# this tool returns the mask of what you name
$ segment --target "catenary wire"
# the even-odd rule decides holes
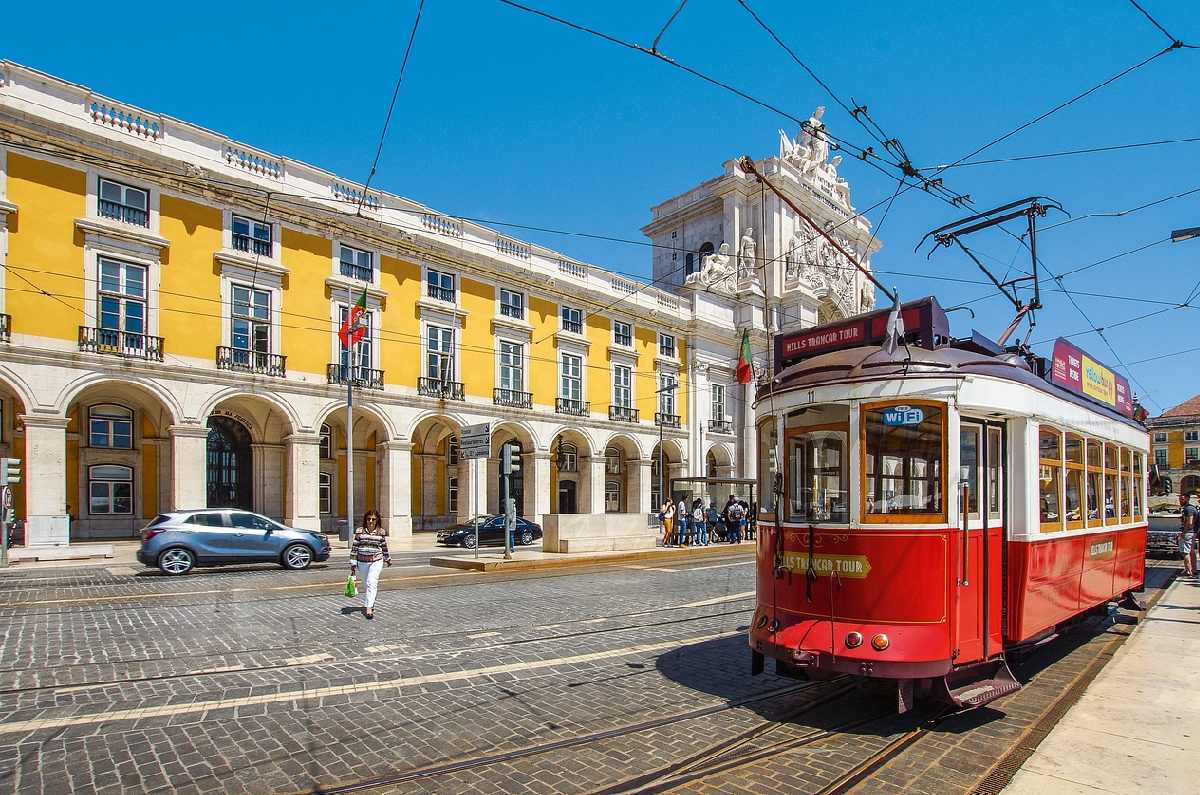
[[[1077,216],[1043,227],[1039,227],[1038,232],[1042,233],[1083,220],[1093,218],[1113,218],[1124,217],[1143,210],[1174,200],[1192,195],[1200,192],[1200,186],[1192,189],[1157,199],[1125,210],[1085,214]]]
[[[937,169],[947,170],[972,166],[989,165],[1047,159],[1062,157],[1150,147],[1172,144],[1193,143],[1200,142],[1200,137],[1166,139],[1126,144],[1103,146],[1028,155],[1024,155],[978,160],[971,160],[950,164],[939,164],[920,167],[921,171]]]
[[[418,7],[403,56],[398,75],[380,134],[376,152],[360,197],[357,213],[361,215],[363,204],[366,200],[372,179],[376,174],[377,168],[383,149],[387,133],[394,110],[398,95],[415,39],[422,15],[425,0],[419,0]]]
[[[1196,48],[1195,45],[1189,45],[1185,44],[1179,39],[1172,34],[1161,24],[1136,0],[1129,0],[1132,5],[1155,27],[1167,37],[1171,41],[1173,46],[1191,48]]]

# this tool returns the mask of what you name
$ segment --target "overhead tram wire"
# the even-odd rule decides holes
[[[945,170],[972,166],[991,165],[1047,159],[1088,154],[1127,150],[1172,144],[1195,143],[1200,142],[1200,137],[1166,139],[1126,144],[1102,146],[1029,155],[1022,155],[982,160],[971,160],[948,164],[940,164],[920,167],[920,171],[935,170]]]
[[[1099,213],[1090,213],[1077,216],[1043,227],[1039,227],[1039,233],[1043,233],[1075,222],[1091,218],[1115,218],[1124,217],[1148,208],[1181,198],[1200,193],[1200,186],[1186,191],[1157,199],[1125,210]]]
[[[1187,48],[1197,48],[1196,45],[1185,44],[1179,39],[1172,34],[1161,24],[1136,0],[1129,0],[1132,5],[1155,27],[1172,42],[1172,46]]]
[[[362,207],[367,198],[371,182],[375,176],[398,95],[415,39],[422,15],[425,0],[419,0],[418,7],[403,56],[398,75],[385,119],[380,134],[376,152],[365,183],[356,213],[361,216]]]

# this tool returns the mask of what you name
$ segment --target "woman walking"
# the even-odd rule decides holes
[[[350,562],[352,575],[357,579],[360,567],[362,571],[364,612],[367,619],[374,619],[373,606],[376,598],[380,573],[384,566],[391,566],[390,556],[387,543],[387,531],[381,525],[380,513],[372,508],[364,514],[363,525],[355,530],[351,546]]]

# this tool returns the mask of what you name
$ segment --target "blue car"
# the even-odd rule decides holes
[[[236,509],[200,509],[192,511],[178,511],[157,515],[143,530],[138,559],[143,565],[158,568],[167,575],[184,575],[195,567],[228,564],[274,562],[290,570],[305,570],[312,562],[328,560],[331,545],[321,532],[290,528],[261,515]]]

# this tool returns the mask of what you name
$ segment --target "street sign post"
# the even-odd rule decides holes
[[[459,455],[464,458],[472,460],[473,473],[472,484],[473,493],[467,497],[470,501],[479,490],[479,460],[490,457],[491,441],[491,422],[465,426],[461,430],[459,436]],[[474,538],[474,556],[478,558],[479,552],[478,521],[478,510],[474,510],[472,519]]]

